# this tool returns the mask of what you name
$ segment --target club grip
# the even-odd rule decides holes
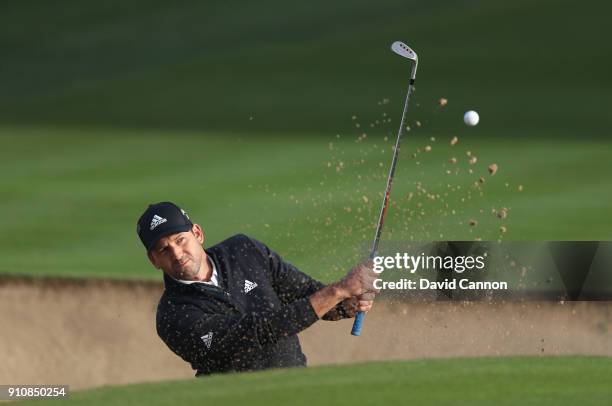
[[[366,313],[361,311],[360,311],[356,314],[355,318],[351,332],[351,335],[356,336],[360,336],[362,328]]]

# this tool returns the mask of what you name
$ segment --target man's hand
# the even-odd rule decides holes
[[[373,300],[375,295],[373,293],[369,293],[363,295],[359,297],[354,297],[343,300],[342,305],[343,309],[348,317],[354,317],[358,311],[366,312],[372,309],[373,305]]]
[[[366,312],[372,309],[375,294],[379,292],[374,287],[374,280],[379,277],[372,269],[374,263],[370,260],[352,269],[338,284],[340,289],[345,289],[353,295],[349,298],[344,300],[342,304],[345,311],[350,317],[354,317],[357,312]]]
[[[374,280],[379,277],[372,269],[373,262],[371,260],[352,269],[343,279],[336,283],[329,285],[310,296],[310,302],[316,314],[320,318],[339,303],[348,300],[355,300],[354,305],[354,312],[359,311],[366,311],[370,310],[372,306],[373,294],[379,291],[373,287]]]
[[[366,294],[377,293],[380,291],[374,288],[374,281],[379,277],[372,269],[374,263],[370,260],[357,266],[347,273],[347,274],[337,285],[338,288],[346,298],[349,298],[355,296],[359,297]],[[366,299],[360,298],[361,300],[366,301]],[[373,296],[369,299],[373,301]]]

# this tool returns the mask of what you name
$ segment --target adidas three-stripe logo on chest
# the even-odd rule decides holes
[[[252,290],[258,286],[256,282],[248,281],[250,280],[245,280],[244,285],[244,293],[248,293]]]

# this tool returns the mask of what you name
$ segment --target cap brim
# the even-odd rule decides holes
[[[176,234],[176,233],[189,231],[192,229],[192,225],[188,224],[184,224],[184,225],[177,226],[166,229],[161,232],[160,233],[155,240],[154,239],[148,247],[147,245],[147,252],[151,251],[153,249],[160,239],[169,235]]]

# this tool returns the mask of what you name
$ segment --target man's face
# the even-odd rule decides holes
[[[206,259],[206,255],[202,246],[204,239],[203,233],[201,227],[197,224],[193,224],[191,231],[177,233],[161,238],[148,254],[150,261],[156,268],[161,269],[167,274],[177,279],[186,280],[195,280],[202,267],[202,263]]]

